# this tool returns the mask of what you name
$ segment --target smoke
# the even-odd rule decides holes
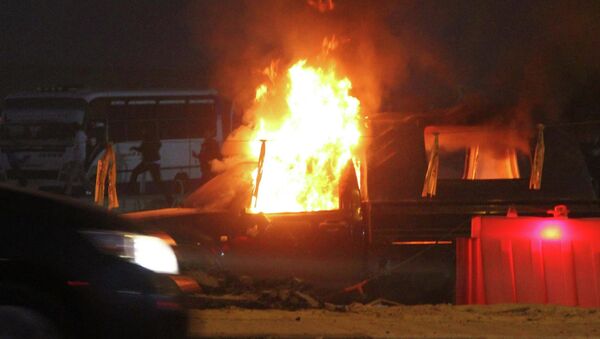
[[[403,51],[390,34],[382,14],[387,10],[381,6],[357,1],[288,1],[267,0],[263,1],[228,1],[195,3],[191,5],[190,18],[201,49],[208,50],[214,60],[212,76],[214,84],[244,107],[249,107],[254,97],[254,89],[267,78],[262,71],[275,60],[279,60],[279,71],[286,68],[299,59],[315,59],[322,55],[323,41],[334,37],[339,46],[328,56],[336,62],[340,74],[349,76],[353,83],[355,96],[359,97],[365,110],[376,112],[383,96],[382,84],[390,85],[398,79],[398,67],[406,63]]]
[[[253,180],[251,174],[256,167],[255,163],[246,164],[241,163],[230,167],[227,171],[216,176],[187,197],[184,203],[184,207],[191,207],[200,209],[207,212],[218,212],[227,211],[237,213],[250,206],[251,197],[253,186]]]
[[[439,55],[454,73],[451,79],[455,88],[459,88],[463,95],[454,105],[450,105],[452,111],[461,108],[465,122],[480,123],[484,122],[527,127],[539,122],[550,123],[581,119],[573,115],[572,106],[581,91],[592,84],[600,72],[600,40],[595,36],[600,27],[600,7],[598,2],[588,1],[571,2],[563,1],[542,1],[520,2],[509,1],[505,2],[455,2],[464,17],[449,15],[450,27],[460,28],[460,39],[453,42],[437,39],[441,46]]]
[[[227,0],[215,2],[196,2],[190,5],[190,18],[200,49],[213,56],[212,83],[247,108],[253,98],[255,86],[264,80],[263,69],[273,60],[280,60],[283,67],[300,58],[310,58],[319,54],[324,38],[334,36],[342,42],[332,54],[342,73],[348,75],[354,86],[353,94],[361,100],[363,111],[369,113],[383,111],[453,113],[457,123],[494,123],[519,125],[575,118],[566,113],[573,105],[597,107],[591,94],[583,99],[578,95],[598,81],[600,49],[600,4],[596,1],[474,1],[466,0],[444,1],[311,1],[289,0],[238,1]]]

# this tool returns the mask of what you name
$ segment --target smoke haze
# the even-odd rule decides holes
[[[199,43],[205,43],[214,61],[213,82],[244,105],[249,105],[257,85],[266,79],[261,71],[274,60],[280,60],[283,67],[300,58],[313,58],[321,52],[323,38],[335,36],[340,46],[331,54],[342,74],[348,75],[365,112],[385,111],[450,113],[457,123],[496,123],[529,124],[533,122],[577,119],[573,114],[585,115],[599,106],[595,97],[599,72],[600,42],[600,4],[596,1],[355,1],[336,0],[332,10],[319,10],[317,5],[329,2],[264,0],[260,1],[225,1],[191,4],[190,15]]]

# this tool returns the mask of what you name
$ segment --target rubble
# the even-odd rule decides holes
[[[320,307],[320,303],[314,298],[307,294],[303,293],[299,291],[295,291],[294,294],[306,302],[307,305],[311,308],[318,308]]]
[[[328,296],[332,295],[331,291],[318,291],[301,279],[294,277],[283,279],[267,279],[259,280],[247,275],[237,276],[230,275],[226,272],[206,272],[199,269],[183,273],[197,280],[202,289],[202,293],[197,293],[190,296],[190,306],[197,308],[211,308],[234,307],[262,309],[272,308],[294,310],[312,308],[330,308],[340,311],[345,310],[344,306],[334,305],[324,301]]]
[[[234,307],[249,309],[277,309],[290,310],[313,309],[323,309],[336,312],[358,312],[366,307],[380,307],[399,306],[399,303],[383,298],[374,298],[368,299],[365,294],[360,294],[355,291],[333,290],[318,290],[298,277],[292,277],[281,279],[260,279],[247,275],[235,276],[223,271],[205,271],[196,269],[183,273],[197,280],[202,289],[202,293],[197,293],[190,296],[190,307],[200,309],[208,309]]]
[[[195,293],[190,296],[190,302],[191,306],[199,308],[216,308],[233,306],[255,308],[264,308],[265,303],[264,300],[276,300],[285,297],[286,292],[279,289],[267,288],[266,282],[260,282],[249,276],[241,276],[237,277],[229,274],[226,272],[213,269],[211,270],[204,270],[197,268],[188,268],[181,273],[196,280],[201,288],[201,293]]]

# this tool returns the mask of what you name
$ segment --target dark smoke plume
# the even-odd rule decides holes
[[[324,37],[336,36],[343,43],[332,53],[343,73],[348,74],[354,85],[354,95],[360,99],[365,111],[427,112],[452,116],[456,123],[490,123],[523,125],[543,121],[580,120],[598,114],[598,84],[600,69],[600,1],[478,1],[466,0],[442,1],[332,1],[332,10],[321,10],[329,1],[272,0],[250,1],[223,0],[191,3],[188,13],[201,50],[211,55],[214,64],[212,78],[215,84],[243,105],[248,105],[253,96],[256,85],[265,79],[260,71],[274,60],[280,60],[283,66],[301,58],[310,58],[319,54]]]

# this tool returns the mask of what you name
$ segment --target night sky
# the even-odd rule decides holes
[[[186,17],[186,5],[180,1],[166,1],[162,3],[149,1],[1,1],[0,6],[2,33],[2,48],[0,52],[2,79],[1,89],[4,93],[19,89],[55,85],[71,85],[133,87],[151,86],[156,87],[177,86],[181,80],[181,87],[206,84],[206,68],[210,60],[203,54],[203,48],[193,41],[192,27]]]
[[[207,1],[4,1],[0,2],[1,47],[0,54],[0,95],[49,85],[82,85],[94,88],[214,87],[244,103],[260,79],[259,71],[275,59],[286,65],[301,57],[311,58],[319,52],[323,38],[335,35],[342,43],[335,53],[340,69],[352,79],[356,94],[369,110],[424,112],[476,112],[466,121],[495,119],[521,121],[524,116],[545,120],[571,120],[592,119],[599,114],[600,88],[600,1],[334,1],[334,10],[321,12],[303,0]]]

